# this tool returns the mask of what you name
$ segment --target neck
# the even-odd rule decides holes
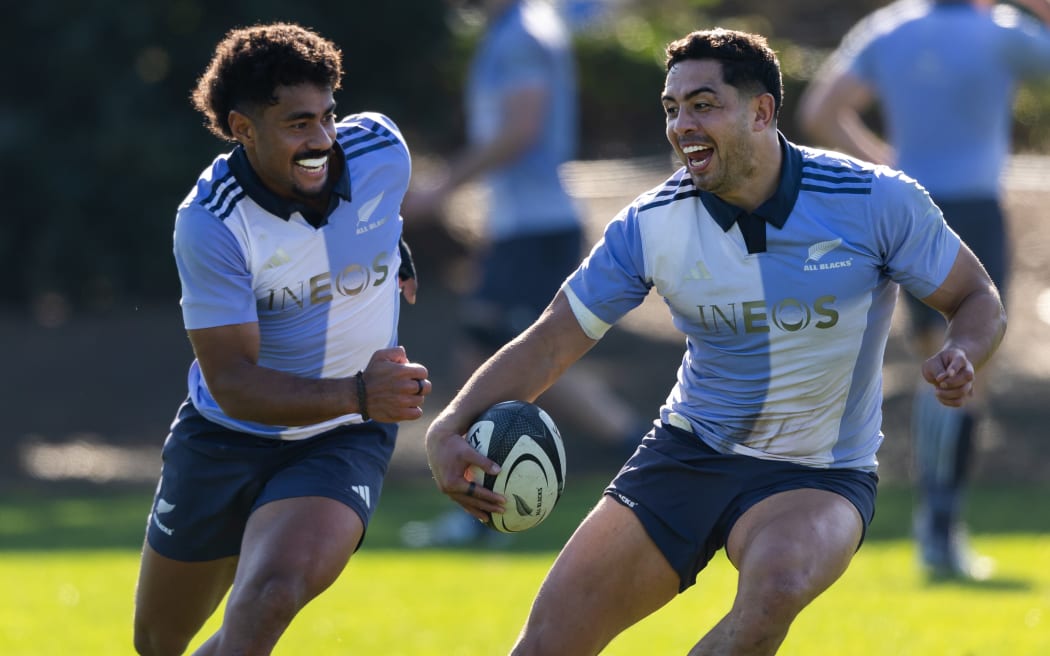
[[[729,194],[721,197],[722,199],[744,210],[753,211],[774,195],[779,185],[783,157],[777,132],[773,130],[761,138],[751,154],[751,162],[739,185]]]

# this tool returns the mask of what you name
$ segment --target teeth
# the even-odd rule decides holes
[[[682,149],[684,154],[689,154],[706,150],[709,148],[703,146],[695,145],[687,146]]]
[[[298,160],[297,163],[301,166],[308,168],[319,168],[323,166],[327,161],[327,157],[322,157],[320,158],[310,159],[306,159]]]

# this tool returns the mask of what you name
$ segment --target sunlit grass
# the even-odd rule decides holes
[[[973,544],[998,562],[994,577],[984,584],[927,583],[914,565],[914,546],[907,537],[908,491],[891,489],[881,492],[879,512],[866,543],[844,578],[803,612],[780,652],[787,655],[992,655],[1015,656],[1050,654],[1050,533],[1045,490],[988,489],[974,495],[979,511]],[[287,656],[340,654],[438,656],[506,654],[521,627],[534,595],[559,546],[595,498],[601,482],[579,482],[547,522],[501,551],[440,550],[408,551],[397,548],[397,529],[406,519],[419,519],[450,506],[430,488],[390,489],[364,547],[339,581],[300,614],[274,653]],[[150,493],[139,491],[109,495],[73,495],[0,501],[0,652],[5,656],[110,656],[131,653],[131,628],[138,550]],[[624,633],[603,653],[612,656],[682,654],[730,608],[736,573],[720,554],[691,589],[656,614]],[[200,644],[220,623],[216,614],[194,644]]]
[[[927,584],[914,569],[912,545],[904,539],[866,545],[842,580],[801,615],[783,647],[781,654],[1033,655],[1050,653],[1050,536],[1004,535],[979,539],[977,545],[1000,563],[995,578],[983,585]],[[358,554],[341,580],[299,615],[275,653],[290,656],[304,654],[390,654],[444,656],[507,653],[525,617],[534,594],[554,555],[457,551],[412,552],[380,550]],[[134,551],[58,552],[6,554],[0,560],[0,576],[5,590],[0,610],[0,653],[10,656],[84,655],[98,656],[130,653],[132,600],[137,561]],[[681,654],[729,608],[735,580],[735,570],[720,556],[692,590],[621,636],[604,652],[609,655]],[[218,628],[215,616],[204,633]]]

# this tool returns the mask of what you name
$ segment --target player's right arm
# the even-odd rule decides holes
[[[175,227],[174,252],[181,285],[184,324],[209,393],[224,413],[233,419],[275,426],[304,426],[366,410],[369,417],[386,423],[421,418],[422,396],[416,381],[428,378],[425,366],[409,363],[401,347],[376,350],[364,370],[366,408],[361,407],[356,378],[318,378],[306,377],[259,365],[261,340],[252,275],[237,237],[213,214],[192,202],[179,209]]]
[[[321,379],[306,378],[258,365],[260,331],[257,323],[242,323],[187,331],[190,341],[211,395],[230,418],[272,425],[291,426],[308,425],[349,414],[362,412],[357,391],[358,382],[354,377]],[[402,346],[376,351],[364,372],[367,413],[373,420],[392,422],[419,419],[422,415],[416,379],[425,380],[429,373],[422,365],[409,362]]]
[[[478,485],[472,497],[465,494],[469,484],[464,474],[471,465],[475,465],[494,475],[499,471],[495,463],[479,453],[466,442],[464,435],[477,417],[486,409],[500,401],[517,400],[533,401],[550,386],[574,363],[597,343],[583,331],[564,292],[559,292],[551,304],[537,320],[519,336],[504,346],[475,372],[456,396],[430,425],[425,440],[429,464],[438,488],[480,520],[485,522],[490,512],[503,513],[505,498]]]

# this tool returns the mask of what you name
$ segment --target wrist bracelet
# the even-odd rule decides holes
[[[359,414],[365,422],[370,420],[367,410],[367,400],[366,385],[364,380],[363,371],[359,371],[355,376],[356,380],[357,397],[359,408]]]

